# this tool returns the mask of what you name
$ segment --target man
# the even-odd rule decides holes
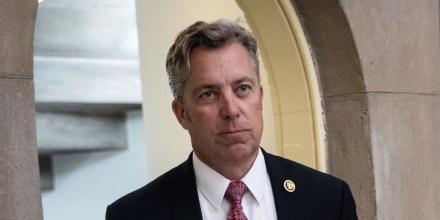
[[[180,33],[168,54],[166,64],[171,89],[174,96],[172,108],[179,123],[190,134],[193,152],[185,162],[143,187],[125,196],[108,206],[106,216],[107,220],[124,219],[203,219],[208,220],[225,219],[262,219],[266,220],[279,219],[357,219],[355,204],[348,185],[343,181],[288,160],[267,153],[259,146],[263,129],[262,108],[263,88],[260,83],[256,41],[247,30],[235,23],[223,20],[212,23],[197,22]]]

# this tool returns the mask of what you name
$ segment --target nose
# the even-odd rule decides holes
[[[231,94],[226,94],[222,96],[221,107],[220,113],[223,119],[228,120],[233,120],[239,117],[240,116],[240,112],[237,100],[237,96],[236,98],[235,95]]]

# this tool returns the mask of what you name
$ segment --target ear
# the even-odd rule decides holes
[[[175,99],[172,103],[172,109],[176,117],[176,118],[181,125],[185,130],[187,130],[187,126],[188,120],[185,113],[185,109],[183,103]]]

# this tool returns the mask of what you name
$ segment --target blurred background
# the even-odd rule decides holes
[[[62,0],[47,0],[40,3],[38,7],[34,40],[34,62],[37,138],[39,157],[44,219],[103,219],[106,206],[119,197],[143,185],[148,181],[142,110],[141,82],[139,64],[139,52],[135,0],[122,1],[108,0],[82,0],[78,1]]]

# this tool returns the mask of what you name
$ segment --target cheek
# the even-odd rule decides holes
[[[188,125],[194,130],[198,130],[203,133],[204,131],[209,129],[209,127],[212,127],[214,122],[213,113],[213,111],[201,111],[198,109],[194,109],[191,111],[185,111],[185,113]]]

